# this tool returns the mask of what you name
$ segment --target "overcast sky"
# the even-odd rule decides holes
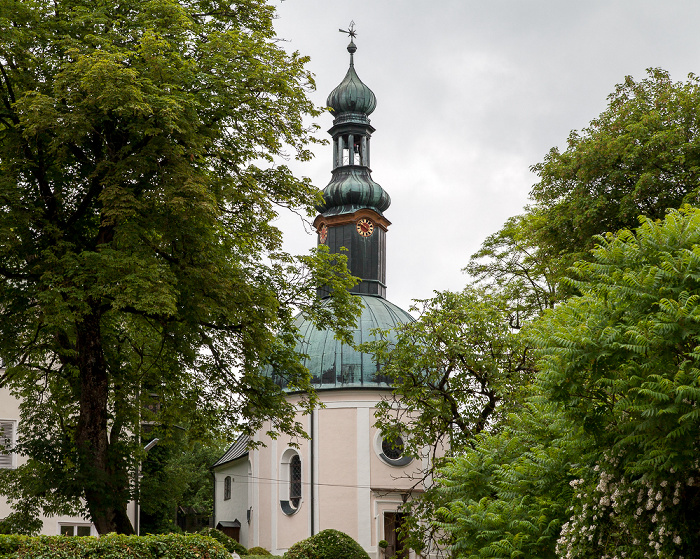
[[[354,20],[357,31],[355,65],[358,75],[377,95],[377,108],[372,115],[372,178],[391,194],[392,205],[384,214],[393,223],[387,237],[388,299],[407,310],[413,299],[430,297],[434,290],[461,290],[468,278],[460,271],[488,235],[497,231],[508,217],[521,213],[536,177],[528,170],[554,146],[564,147],[570,130],[583,128],[606,107],[606,98],[627,74],[641,80],[649,67],[665,68],[677,82],[686,79],[689,72],[700,72],[700,2],[687,0],[499,0],[274,0],[278,8],[277,32],[289,48],[312,57],[308,67],[316,76],[317,88],[311,99],[324,106],[327,95],[343,78],[348,68],[347,37],[338,31]],[[317,240],[310,227],[291,215],[278,220],[287,238],[287,249],[296,253],[306,252]],[[298,174],[310,177],[320,189],[330,181],[332,146],[318,146],[313,162],[291,165]],[[319,119],[324,137],[333,122],[329,113]]]

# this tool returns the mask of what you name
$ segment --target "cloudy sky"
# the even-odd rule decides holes
[[[310,56],[309,69],[316,75],[317,89],[311,99],[324,106],[327,95],[343,78],[348,67],[347,37],[338,32],[354,19],[357,31],[355,65],[359,76],[375,93],[379,104],[370,119],[376,130],[372,138],[372,177],[392,196],[392,206],[384,213],[393,224],[388,233],[388,299],[406,309],[413,299],[430,297],[434,290],[460,290],[468,279],[461,271],[480,244],[510,216],[521,212],[536,177],[528,170],[554,146],[564,146],[570,130],[584,127],[606,107],[606,98],[627,74],[641,80],[649,66],[665,68],[676,81],[685,80],[690,72],[700,73],[700,2],[686,0],[274,0],[278,8],[277,32],[288,48]],[[289,250],[300,254],[316,243],[311,228],[292,215],[280,218]],[[332,146],[319,146],[314,161],[292,166],[322,189],[330,180]],[[319,119],[324,136],[333,119],[327,114]]]

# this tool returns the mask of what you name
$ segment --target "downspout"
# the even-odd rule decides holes
[[[212,524],[211,528],[216,528],[216,478],[214,470],[210,467],[210,473],[213,479],[213,497],[212,520]]]
[[[310,526],[311,536],[315,535],[315,479],[314,475],[315,465],[315,457],[314,446],[315,442],[314,435],[314,410],[312,407],[310,418],[311,425],[310,428],[310,505],[311,512]]]

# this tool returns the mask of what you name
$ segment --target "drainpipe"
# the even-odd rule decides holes
[[[314,447],[315,441],[314,437],[315,433],[314,426],[314,409],[312,408],[310,416],[310,420],[311,424],[310,429],[310,508],[311,517],[310,522],[311,536],[315,535],[315,527],[314,523],[315,519],[315,479],[314,475],[315,465],[315,456]]]
[[[213,497],[212,520],[212,524],[211,528],[216,528],[216,478],[214,470],[210,468],[210,473],[213,479]]]

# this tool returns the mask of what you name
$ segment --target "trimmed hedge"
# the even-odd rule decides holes
[[[241,556],[249,554],[248,550],[241,544],[221,531],[213,528],[204,528],[198,533],[210,537],[216,540],[220,543],[231,553],[235,552]]]
[[[345,533],[332,529],[326,529],[314,535],[291,546],[284,556],[285,559],[369,559],[369,555],[364,550],[357,542]]]
[[[268,550],[264,548],[259,546],[255,546],[248,549],[248,553],[249,555],[258,556],[272,556],[272,555]]]
[[[4,556],[15,559],[228,559],[232,556],[224,547],[214,539],[200,535],[177,535],[173,534],[153,536],[129,536],[110,534],[99,538],[91,537],[47,536],[30,537],[24,536],[0,536],[0,557]]]

